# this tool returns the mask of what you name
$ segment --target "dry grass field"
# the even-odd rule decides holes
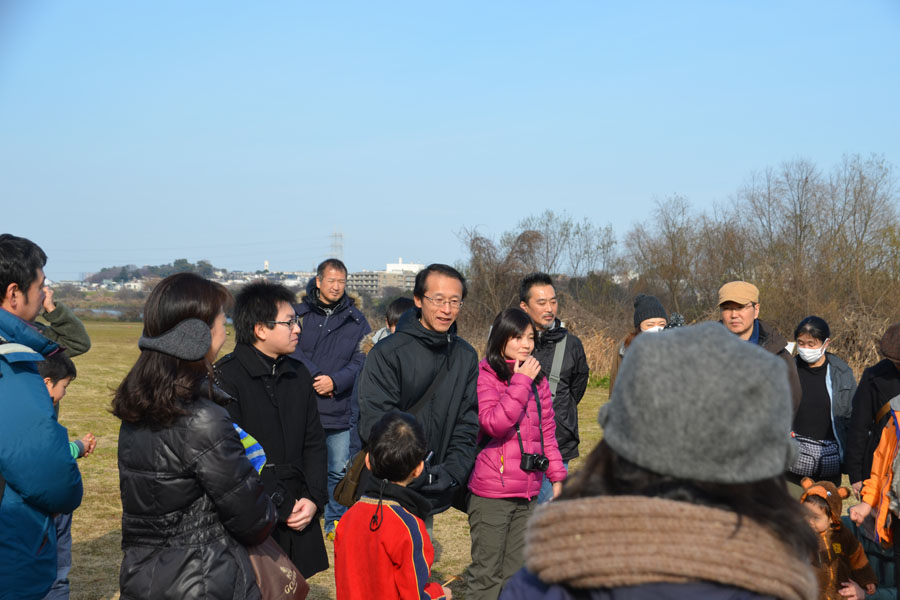
[[[71,574],[73,600],[90,600],[118,598],[118,571],[121,560],[121,508],[119,496],[116,454],[119,421],[108,412],[113,391],[138,355],[137,342],[141,329],[140,323],[99,322],[85,322],[93,342],[91,351],[75,360],[79,373],[61,404],[60,422],[69,429],[70,438],[79,438],[89,431],[96,435],[98,442],[95,454],[79,461],[85,484],[85,494],[82,506],[75,512],[73,520],[73,568]],[[466,516],[452,509],[435,518],[435,535],[442,548],[441,560],[435,565],[434,580],[441,581],[464,571],[469,559],[469,537]],[[582,454],[586,454],[601,436],[596,420],[597,408],[608,398],[605,389],[589,389],[581,405],[581,422]],[[333,572],[329,570],[310,579],[310,600],[334,598]],[[233,344],[232,336],[222,352],[230,351]],[[464,599],[463,594],[455,589],[456,598]],[[570,466],[577,468],[577,460]]]

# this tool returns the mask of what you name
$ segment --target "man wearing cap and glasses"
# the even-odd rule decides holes
[[[732,281],[722,286],[718,293],[718,305],[721,316],[721,321],[729,331],[746,341],[758,345],[783,359],[787,366],[787,373],[791,389],[793,409],[795,414],[801,400],[801,388],[795,362],[786,347],[787,341],[782,335],[759,319],[760,308],[758,287],[743,281]]]

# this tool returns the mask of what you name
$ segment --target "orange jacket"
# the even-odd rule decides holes
[[[887,543],[892,541],[891,529],[888,522],[890,503],[888,493],[892,485],[893,473],[892,469],[898,446],[898,411],[892,411],[891,418],[882,430],[881,438],[873,456],[872,467],[870,477],[865,480],[861,493],[861,500],[870,505],[877,511],[876,518],[876,530],[882,542]]]

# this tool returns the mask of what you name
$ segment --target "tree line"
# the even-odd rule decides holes
[[[692,208],[689,199],[676,194],[656,201],[651,219],[618,236],[613,228],[552,211],[526,218],[495,239],[472,228],[459,233],[469,255],[461,266],[471,286],[460,324],[463,334],[475,341],[482,340],[493,317],[505,307],[518,304],[518,282],[527,272],[544,271],[556,276],[562,316],[579,335],[597,338],[596,351],[607,353],[632,327],[632,299],[638,292],[657,295],[669,312],[680,312],[688,323],[718,318],[717,291],[722,284],[737,279],[753,282],[760,290],[761,317],[791,339],[794,328],[803,317],[814,314],[827,319],[835,336],[831,347],[857,370],[878,360],[877,343],[886,327],[900,316],[900,222],[894,169],[883,157],[851,155],[825,170],[805,159],[794,159],[752,174],[729,198],[704,211]],[[607,357],[592,356],[592,368],[600,374],[608,367]]]

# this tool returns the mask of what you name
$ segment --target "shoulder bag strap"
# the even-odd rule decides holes
[[[551,397],[555,399],[557,387],[560,380],[560,376],[568,335],[567,333],[560,342],[555,345],[553,359],[550,373],[548,379],[551,393]]]

